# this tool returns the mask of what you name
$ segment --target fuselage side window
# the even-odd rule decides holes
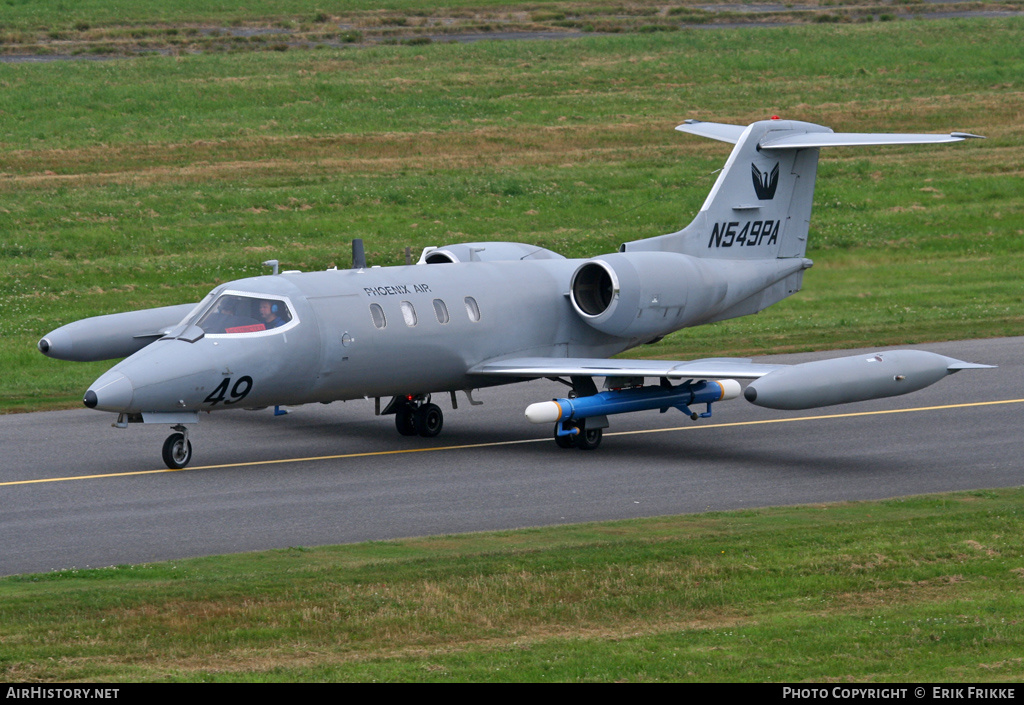
[[[433,305],[436,317],[439,323],[446,324],[449,322],[450,318],[447,307],[443,300],[439,299],[433,299]]]
[[[208,334],[238,334],[262,332],[283,326],[292,320],[293,316],[285,301],[272,298],[260,298],[235,294],[223,294],[196,324]]]
[[[373,322],[376,328],[381,329],[386,328],[387,322],[384,312],[381,306],[375,303],[370,304],[370,311]]]
[[[400,305],[405,323],[406,325],[411,327],[416,326],[418,321],[416,312],[412,304],[407,301],[402,301]]]
[[[464,301],[469,319],[473,322],[479,322],[481,317],[481,313],[478,305],[476,301],[473,297],[465,297]]]

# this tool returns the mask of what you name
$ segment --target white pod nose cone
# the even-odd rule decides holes
[[[526,408],[525,413],[527,420],[533,423],[552,423],[561,419],[562,415],[562,408],[556,401],[547,401],[532,404]]]
[[[741,385],[737,380],[731,379],[724,379],[720,380],[716,380],[717,384],[722,388],[722,396],[719,400],[729,400],[737,398],[741,393]]]

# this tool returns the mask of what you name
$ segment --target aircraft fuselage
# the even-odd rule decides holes
[[[125,413],[246,408],[469,389],[513,380],[467,375],[469,369],[480,362],[504,356],[567,357],[580,354],[608,356],[628,348],[633,341],[603,334],[576,317],[566,294],[571,276],[582,260],[547,260],[527,262],[476,262],[283,274],[239,280],[217,287],[178,328],[111,368],[90,388],[97,396],[95,408]],[[195,322],[221,297],[234,296],[283,302],[292,319],[277,329],[241,325],[222,333],[199,329]]]

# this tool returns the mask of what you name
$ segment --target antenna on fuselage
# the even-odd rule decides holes
[[[272,267],[272,274],[276,276],[279,272],[279,261],[275,259],[271,259],[273,260],[268,260],[261,263],[265,266]]]
[[[363,240],[358,238],[352,241],[352,269],[364,269],[367,267]]]

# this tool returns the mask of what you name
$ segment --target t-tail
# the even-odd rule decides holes
[[[724,167],[696,217],[687,227],[675,233],[626,243],[620,246],[620,252],[658,251],[679,253],[707,260],[732,260],[751,261],[804,259],[806,253],[810,218],[820,148],[829,147],[951,143],[978,136],[964,133],[934,134],[837,133],[826,127],[799,121],[772,119],[753,123],[747,127],[690,120],[676,128],[680,131],[730,143],[735,145]],[[803,274],[801,270],[792,274],[759,304],[759,310],[799,290]]]

